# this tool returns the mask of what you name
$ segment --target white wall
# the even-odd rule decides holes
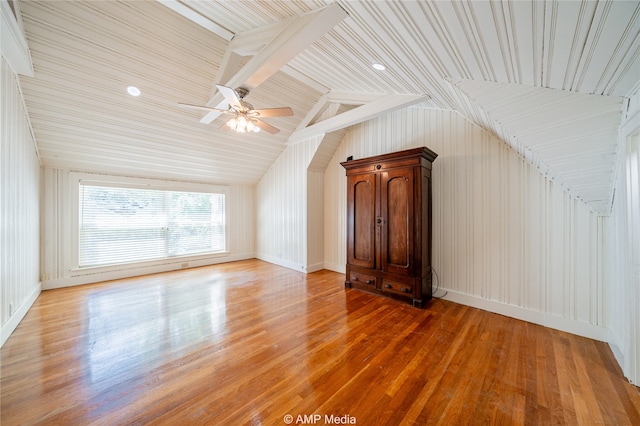
[[[258,257],[302,271],[318,267],[318,252],[323,251],[323,268],[344,272],[346,260],[346,177],[341,162],[351,155],[358,158],[426,145],[438,154],[433,170],[434,209],[433,214],[433,264],[438,276],[440,288],[436,294],[450,300],[610,343],[627,376],[637,383],[640,369],[640,263],[637,258],[640,231],[637,211],[640,195],[637,190],[628,190],[629,180],[637,179],[638,147],[621,159],[616,200],[611,218],[601,217],[591,212],[583,202],[570,196],[519,156],[502,141],[453,112],[409,108],[351,127],[324,171],[324,185],[319,184],[320,173],[307,167],[320,138],[289,146],[258,185]],[[627,120],[637,126],[626,134],[640,135],[638,112]],[[321,243],[315,234],[321,215],[323,222],[324,237]],[[640,99],[635,99],[636,111],[640,111]],[[628,176],[627,170],[633,166],[636,173]],[[317,193],[322,186],[324,193],[321,200]]]
[[[224,254],[191,256],[159,261],[153,261],[125,266],[94,268],[83,270],[74,269],[72,239],[77,233],[73,232],[72,213],[74,206],[73,173],[67,170],[43,168],[43,209],[41,259],[41,270],[46,279],[42,282],[43,290],[138,275],[181,269],[184,262],[193,267],[245,259],[255,257],[255,187],[237,186],[228,186],[227,191],[227,210],[228,230],[227,239],[228,253]],[[187,189],[190,183],[179,183]]]
[[[21,92],[15,75],[2,56],[0,67],[1,117],[0,184],[0,219],[1,223],[0,242],[0,316],[2,326],[0,345],[3,344],[17,326],[39,294],[41,289],[39,279],[39,223],[40,171],[39,162]]]
[[[604,295],[604,301],[606,305],[607,322],[612,331],[612,349],[626,376],[636,385],[640,385],[640,92],[631,98],[629,113],[621,128],[620,136],[621,140],[616,179],[615,196],[611,214],[605,221],[606,238],[605,239],[604,274],[607,291]]]
[[[307,259],[306,263],[307,267],[307,272],[312,272],[324,269],[324,200],[324,172],[315,170],[307,170],[307,177]]]
[[[602,219],[588,210],[584,203],[569,196],[522,159],[504,143],[454,112],[410,108],[374,119],[351,128],[325,171],[325,237],[324,241],[325,267],[344,272],[345,256],[345,171],[339,163],[351,155],[356,159],[425,145],[438,154],[433,166],[433,265],[438,275],[440,288],[436,295],[447,293],[447,299],[605,341],[609,338],[605,314],[602,274]]]
[[[319,137],[287,147],[276,161],[263,177],[256,188],[257,220],[257,258],[306,273],[309,266],[307,256],[308,250],[307,225],[308,168],[316,149],[323,138]],[[312,179],[311,186],[317,190],[317,179]],[[314,210],[322,208],[315,203]]]

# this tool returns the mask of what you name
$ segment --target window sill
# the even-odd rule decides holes
[[[176,266],[175,269],[187,268],[193,266],[200,266],[198,265],[191,265],[191,263],[196,263],[200,264],[210,259],[218,259],[222,257],[230,257],[230,251],[220,252],[208,253],[195,255],[179,256],[169,258],[152,260],[139,262],[123,263],[111,265],[107,265],[84,267],[76,267],[69,270],[72,277],[105,273],[110,272],[129,270],[144,269],[158,267]]]

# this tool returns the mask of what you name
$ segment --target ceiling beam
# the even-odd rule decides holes
[[[335,3],[324,8],[301,15],[283,30],[272,42],[268,44],[255,56],[249,62],[238,75],[246,75],[243,83],[255,88],[263,82],[336,25],[348,16],[339,4]]]
[[[258,86],[287,64],[291,60],[328,31],[348,16],[339,4],[335,3],[326,7],[306,13],[294,19],[241,68],[238,72],[226,81],[218,82],[223,85],[234,88],[243,87],[250,90]],[[208,100],[207,105],[217,105],[224,101],[221,93],[217,92]],[[207,113],[201,118],[200,123],[210,123],[217,117],[216,113]],[[266,27],[269,35],[273,29],[273,25]],[[255,30],[251,30],[251,39],[255,39]]]
[[[237,34],[233,38],[228,45],[228,49],[242,56],[254,56],[267,44],[282,32],[295,18],[290,18],[282,21],[267,25]]]
[[[0,15],[1,23],[0,27],[1,53],[15,73],[30,77],[34,77],[34,71],[30,52],[27,40],[21,23],[22,21],[18,2],[15,2],[15,14],[12,10],[7,1],[0,2]]]
[[[223,27],[212,21],[191,8],[186,4],[178,0],[156,0],[160,3],[202,27],[210,31],[228,41],[232,39],[234,34]]]
[[[316,123],[303,129],[297,130],[290,136],[287,142],[290,144],[294,144],[310,138],[345,128],[373,118],[380,115],[425,101],[430,98],[426,95],[388,95],[338,115]]]
[[[215,96],[219,93],[216,84],[223,84],[233,78],[240,68],[245,56],[252,56],[256,54],[272,39],[279,34],[291,19],[265,26],[236,35],[232,39],[228,45],[215,78],[215,83],[212,87],[206,106],[224,110],[229,107],[228,102],[222,96]],[[202,114],[201,122],[210,123],[223,113],[212,111]]]
[[[305,128],[320,114],[327,108],[329,104],[328,99],[328,93],[325,93],[317,100],[315,104],[308,112],[305,117],[298,125],[295,131],[301,130]]]
[[[295,131],[304,129],[306,127],[325,111],[330,104],[351,105],[363,105],[387,96],[388,94],[365,93],[343,92],[338,92],[332,91],[330,92],[325,92],[318,100],[302,121],[301,121]]]
[[[344,92],[330,91],[328,95],[327,101],[330,102],[339,103],[345,105],[361,105],[369,103],[389,95],[384,93],[366,93]]]

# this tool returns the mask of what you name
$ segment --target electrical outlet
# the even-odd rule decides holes
[[[187,268],[189,267],[189,263],[187,262],[181,264],[181,268]]]
[[[14,309],[14,305],[13,304],[9,304],[9,316],[12,316],[14,312],[13,313]]]
[[[46,281],[50,279],[50,274],[48,273],[43,273],[41,276],[41,281]]]

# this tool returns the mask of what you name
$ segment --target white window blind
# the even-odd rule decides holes
[[[219,252],[225,251],[225,193],[213,193],[186,192],[88,185],[80,183],[79,192],[79,267],[100,266],[168,258],[179,256]]]

